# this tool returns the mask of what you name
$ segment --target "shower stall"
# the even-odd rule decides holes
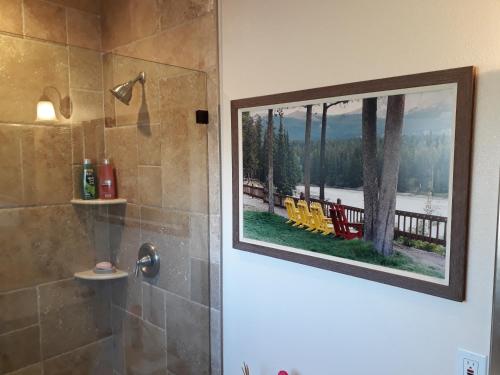
[[[216,12],[214,1],[85,0],[16,0],[0,2],[0,203],[0,375],[106,374],[154,374],[189,375],[220,374],[219,200],[217,50]],[[108,158],[114,167],[118,200],[82,200],[82,163],[89,158],[96,167]],[[117,272],[97,273],[93,269],[98,262],[111,262]],[[209,121],[201,121],[197,113],[208,114]]]

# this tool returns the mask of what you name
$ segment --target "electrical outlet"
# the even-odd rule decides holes
[[[470,352],[463,349],[459,349],[458,353],[457,362],[457,375],[487,375],[486,368],[487,370],[487,358],[486,356]]]

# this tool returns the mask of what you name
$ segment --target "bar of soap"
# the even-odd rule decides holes
[[[113,265],[109,262],[100,262],[98,263],[97,263],[95,268],[98,269],[105,270],[109,270],[113,268]]]
[[[113,266],[110,262],[99,262],[101,263],[97,263],[94,269],[94,272],[97,273],[102,274],[111,273],[115,272],[115,268]]]

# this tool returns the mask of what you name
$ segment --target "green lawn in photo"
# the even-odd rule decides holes
[[[309,232],[304,229],[294,227],[290,224],[286,224],[287,219],[281,216],[265,212],[253,211],[244,211],[244,234],[245,238],[257,240],[300,249],[358,261],[417,273],[438,278],[444,278],[442,272],[432,267],[416,263],[409,257],[396,251],[393,256],[385,257],[377,253],[374,249],[371,243],[361,240],[346,240],[337,238],[331,235],[326,236],[316,233]]]

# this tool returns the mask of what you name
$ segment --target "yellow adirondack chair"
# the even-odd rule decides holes
[[[304,200],[300,200],[297,204],[298,209],[300,214],[301,222],[301,226],[298,227],[307,227],[306,230],[308,231],[312,231],[316,228],[313,215],[310,213],[308,205],[306,201]]]
[[[310,206],[311,210],[311,214],[313,215],[316,226],[316,230],[313,232],[322,232],[322,235],[327,235],[331,233],[334,233],[334,229],[333,224],[331,219],[325,216],[322,207],[320,203],[316,202],[312,202]]]
[[[285,223],[290,224],[294,226],[298,226],[301,224],[300,217],[300,213],[296,206],[295,205],[295,201],[290,197],[286,197],[284,201],[287,212],[287,213],[289,220]]]

